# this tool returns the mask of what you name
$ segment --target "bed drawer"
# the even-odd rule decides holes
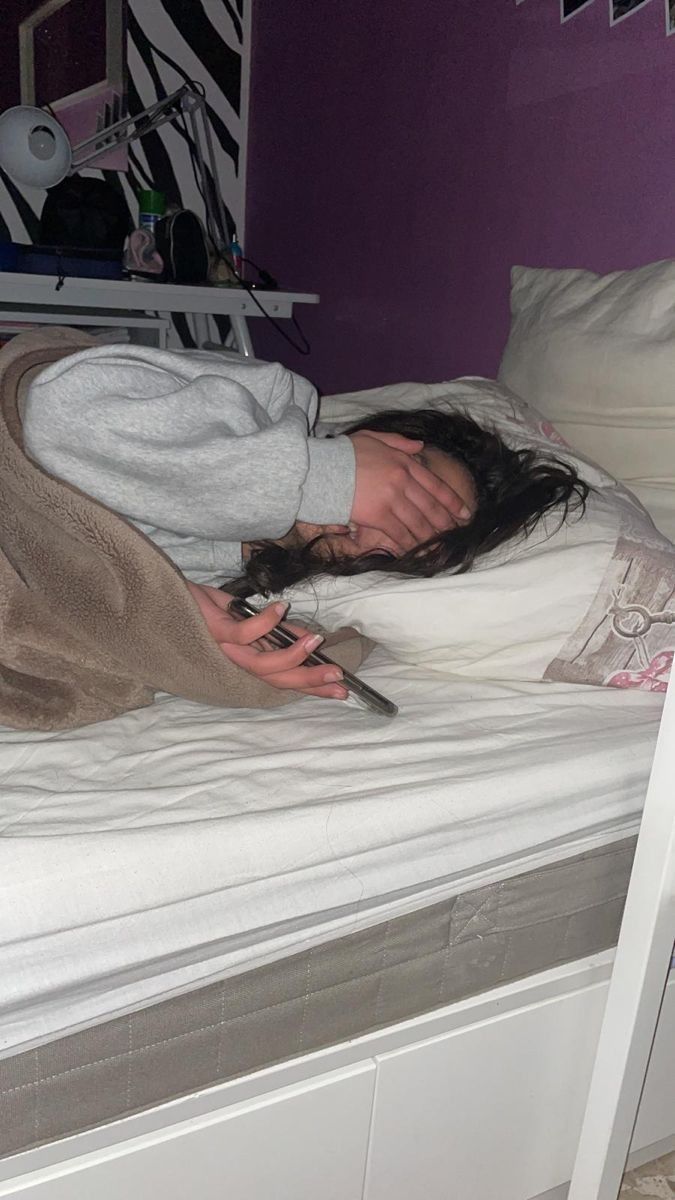
[[[538,1006],[502,1014],[419,1044],[377,1056],[378,1079],[367,1182],[363,1200],[407,1200],[418,1196],[433,1200],[474,1196],[483,1200],[525,1200],[559,1188],[571,1175],[607,993],[607,983],[549,1000]],[[675,1078],[672,1071],[675,1018],[675,982],[673,978],[668,987],[633,1144],[635,1151],[675,1134]]]
[[[182,1200],[193,1196],[203,1200],[260,1200],[264,1197],[281,1200],[361,1200],[376,1069],[372,1061],[282,1089],[262,1098],[237,1104],[219,1112],[109,1147],[104,1158],[99,1152],[0,1185],[0,1197],[15,1196],[29,1200],[115,1200],[130,1196],[135,1200]]]

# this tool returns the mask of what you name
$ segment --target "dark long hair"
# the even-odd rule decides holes
[[[528,536],[547,512],[559,508],[561,525],[575,509],[583,512],[589,488],[569,464],[529,449],[512,450],[494,431],[480,427],[468,414],[428,409],[414,410],[391,410],[368,417],[341,432],[349,434],[362,430],[397,433],[443,451],[466,466],[474,480],[477,497],[476,513],[468,524],[443,532],[397,558],[374,551],[357,557],[321,556],[315,551],[321,535],[301,547],[284,547],[266,540],[253,544],[245,575],[226,588],[244,594],[278,592],[302,580],[319,575],[353,575],[371,570],[426,578],[443,572],[462,573],[470,570],[478,558],[514,538]]]

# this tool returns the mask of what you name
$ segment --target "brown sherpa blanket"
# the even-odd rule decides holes
[[[158,691],[220,706],[260,708],[284,704],[298,695],[274,689],[230,664],[210,635],[179,571],[152,542],[125,520],[74,487],[47,474],[23,452],[19,403],[31,380],[45,365],[94,343],[94,339],[68,329],[54,328],[21,334],[0,351],[0,723],[13,727],[49,730],[81,726],[150,704]],[[330,652],[345,666],[355,670],[370,645],[354,635]]]

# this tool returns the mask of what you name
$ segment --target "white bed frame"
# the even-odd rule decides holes
[[[186,1200],[430,1200],[615,1200],[631,1139],[633,1163],[646,1161],[675,1147],[675,976],[666,990],[656,1042],[634,1136],[633,1127],[668,971],[675,929],[675,686],[666,701],[619,944],[615,957],[609,952],[535,976],[411,1020],[0,1162],[0,1197],[17,1196],[32,1200]]]

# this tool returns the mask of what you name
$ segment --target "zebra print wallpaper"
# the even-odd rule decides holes
[[[243,239],[245,164],[250,46],[250,0],[126,0],[128,102],[130,113],[137,112],[190,79],[203,83],[214,136],[216,165],[230,229]],[[165,192],[168,200],[204,215],[204,206],[193,171],[189,141],[180,125],[166,125],[129,148],[129,172],[82,172],[107,179],[121,189],[135,222],[139,213],[135,195],[142,187],[153,186]],[[39,218],[46,192],[36,189],[20,189],[0,170],[0,239],[27,242],[37,240]],[[24,3],[20,11],[23,17],[31,6]],[[17,94],[11,102],[21,102]]]

